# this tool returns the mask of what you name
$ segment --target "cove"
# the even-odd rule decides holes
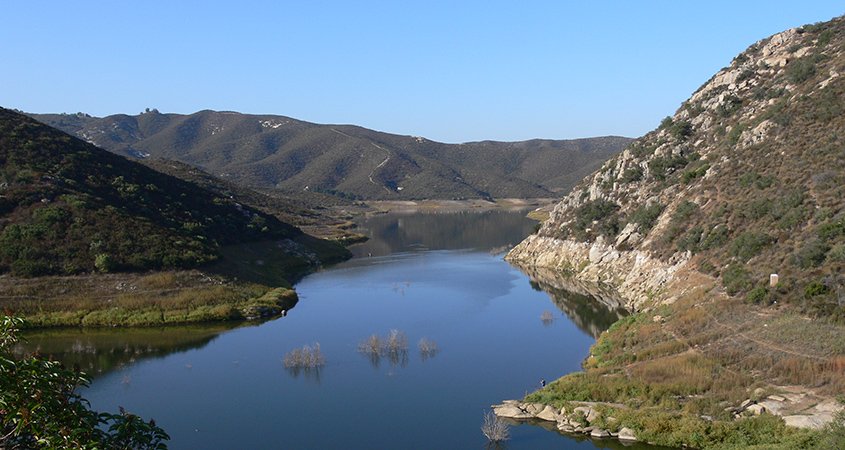
[[[171,449],[216,448],[366,449],[371,448],[484,448],[487,443],[480,430],[483,413],[503,399],[520,398],[539,387],[540,379],[550,380],[578,369],[596,335],[621,316],[589,298],[558,290],[547,289],[501,259],[503,250],[530,233],[535,225],[520,212],[489,211],[440,214],[387,214],[371,217],[359,225],[371,235],[370,241],[352,248],[356,258],[306,277],[296,287],[301,300],[285,317],[256,325],[51,332],[30,336],[31,343],[97,375],[90,387],[82,392],[95,409],[115,411],[121,406],[146,418],[152,418],[171,435]],[[615,441],[581,440],[533,425],[512,426],[510,439],[502,448],[527,449],[655,448],[640,444],[626,447]],[[392,329],[401,330],[409,340],[408,353],[398,358],[375,358],[358,352],[358,344],[373,334],[384,336]],[[319,370],[295,371],[284,368],[282,360],[291,349],[319,343],[327,364]],[[416,345],[422,337],[437,342],[438,353],[422,356]],[[545,312],[552,312],[552,320],[540,320]]]

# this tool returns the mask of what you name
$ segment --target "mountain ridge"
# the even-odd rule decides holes
[[[82,114],[30,114],[34,118],[119,154],[137,158],[153,156],[192,164],[223,178],[253,187],[279,189],[290,192],[313,190],[351,198],[379,200],[440,198],[445,199],[508,197],[528,198],[549,197],[556,191],[566,190],[608,156],[620,150],[631,139],[620,137],[588,138],[562,141],[539,139],[515,142],[480,141],[457,144],[445,144],[418,137],[379,132],[354,125],[320,125],[283,116],[246,114],[205,110],[188,115],[164,114],[152,110],[135,116],[121,114],[98,118]]]

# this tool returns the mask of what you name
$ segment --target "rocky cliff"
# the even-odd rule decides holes
[[[664,119],[659,127],[636,141],[577,186],[558,204],[540,230],[511,251],[506,258],[520,265],[552,268],[578,281],[603,284],[617,292],[622,303],[636,311],[672,301],[677,295],[665,286],[681,274],[696,273],[720,281],[726,293],[763,305],[790,303],[811,315],[845,319],[845,296],[841,274],[845,272],[845,89],[845,20],[838,18],[830,22],[791,29],[755,43],[698,89],[672,116]],[[770,287],[770,274],[778,274],[779,284]]]

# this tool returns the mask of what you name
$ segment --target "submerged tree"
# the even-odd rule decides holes
[[[484,416],[484,420],[481,429],[485,437],[491,442],[497,443],[508,440],[510,437],[510,432],[508,424],[495,415],[493,411],[488,411]]]
[[[87,401],[76,392],[79,387],[87,386],[90,382],[85,374],[64,368],[60,363],[29,355],[19,358],[12,351],[19,339],[17,335],[23,320],[5,315],[0,320],[0,448],[94,448],[117,449],[167,449],[165,442],[170,437],[151,420],[146,421],[121,409],[119,414],[101,413],[91,410]]]

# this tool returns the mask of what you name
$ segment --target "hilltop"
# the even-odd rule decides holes
[[[764,443],[767,448],[810,448],[813,440],[763,416],[756,423],[737,418],[768,412],[784,417],[787,425],[817,428],[832,420],[834,412],[843,408],[834,400],[845,388],[845,164],[845,18],[789,30],[755,43],[704,84],[674,114],[585,179],[559,203],[539,231],[515,248],[507,258],[528,268],[546,282],[621,302],[634,313],[600,336],[582,373],[567,376],[528,398],[558,405],[573,400],[623,403],[650,412],[672,426],[657,430],[656,423],[626,412],[616,412],[639,437],[667,444],[707,447],[733,440],[738,447]],[[742,427],[760,427],[745,441],[736,437]],[[775,437],[760,441],[763,427]]]
[[[459,144],[445,144],[418,137],[389,134],[349,125],[321,125],[275,115],[252,115],[233,112],[202,111],[187,115],[164,114],[151,110],[135,116],[121,114],[100,118],[82,114],[31,114],[36,119],[115,153],[134,158],[158,157],[190,164],[221,178],[254,188],[283,190],[291,193],[318,192],[353,199],[385,200],[490,198],[539,198],[553,196],[555,192],[566,191],[610,156],[620,151],[631,140],[620,136],[570,140],[533,140],[521,142],[500,142],[488,141]]]
[[[289,288],[289,280],[325,262],[335,261],[349,255],[340,245],[310,237],[294,226],[279,220],[276,216],[207,189],[195,183],[159,171],[104,150],[10,110],[0,108],[0,275],[3,307],[17,311],[67,310],[65,306],[51,303],[50,296],[97,294],[106,299],[136,291],[132,284],[139,280],[163,300],[168,289],[184,296],[182,300],[197,306],[209,301],[226,303],[228,297],[239,302],[264,296],[273,288]],[[189,290],[200,285],[218,293],[219,299],[191,297]],[[267,258],[275,262],[272,269],[255,270],[247,258]],[[121,283],[131,292],[120,292],[124,288],[104,288],[102,284]],[[31,304],[30,298],[43,299],[46,303]],[[89,312],[104,305],[89,305]],[[174,306],[161,303],[161,311]],[[244,282],[231,283],[234,276]],[[166,270],[166,276],[153,275]],[[131,300],[143,303],[140,297]],[[158,321],[166,320],[161,313]]]

